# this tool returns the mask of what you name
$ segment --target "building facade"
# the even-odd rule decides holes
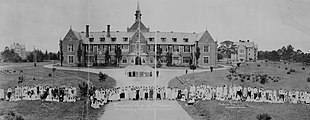
[[[26,59],[26,49],[24,44],[14,43],[11,45],[10,44],[10,49],[13,49],[15,53],[17,53],[22,59]]]
[[[145,65],[154,66],[156,61],[161,63],[162,65],[166,65],[168,59],[172,59],[171,64],[178,66],[188,66],[191,61],[195,61],[193,55],[193,54],[198,46],[200,49],[200,56],[198,60],[198,66],[202,67],[217,66],[217,42],[213,40],[210,34],[206,29],[204,32],[198,33],[168,32],[152,31],[143,24],[141,20],[141,11],[138,5],[135,15],[135,23],[125,31],[111,31],[111,26],[107,24],[107,31],[91,32],[89,29],[89,25],[86,25],[86,32],[77,32],[71,29],[68,32],[60,43],[63,53],[63,64],[74,66],[78,63],[87,63],[88,65],[112,63],[113,64],[117,63],[121,66],[134,65]],[[121,49],[121,59],[117,60],[116,53]],[[78,52],[81,48],[82,54],[79,61]]]
[[[253,42],[250,42],[248,39],[247,41],[239,40],[239,42],[234,42],[234,43],[237,47],[237,54],[232,54],[232,56],[231,56],[233,61],[238,62],[255,62],[257,60],[258,56],[258,45]]]

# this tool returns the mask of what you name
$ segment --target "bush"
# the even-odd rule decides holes
[[[310,82],[310,77],[307,77],[307,82]]]
[[[289,72],[288,70],[287,74],[291,74],[290,70]]]
[[[302,69],[303,70],[305,70],[304,66]]]
[[[295,70],[294,69],[290,69],[290,72],[295,72]]]
[[[287,66],[286,68],[285,66],[285,70],[288,70]]]
[[[53,75],[49,73],[48,76],[51,77]]]
[[[269,114],[265,113],[261,113],[263,114],[258,114],[256,118],[259,120],[271,120],[272,118]]]
[[[162,66],[162,64],[161,63],[157,63],[156,67],[159,68],[163,67]]]
[[[260,64],[257,64],[257,67],[260,67]]]
[[[103,74],[102,72],[99,72],[98,76],[99,78],[100,83],[101,82],[106,80],[108,76],[107,74]]]

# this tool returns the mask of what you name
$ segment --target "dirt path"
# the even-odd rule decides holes
[[[113,103],[108,104],[105,109],[105,113],[98,119],[103,120],[193,120],[180,105],[175,101],[163,101],[121,101]],[[173,78],[185,74],[185,70],[169,69],[155,69],[159,71],[159,77],[144,77],[140,78],[128,77],[125,74],[126,69],[99,69],[83,68],[78,69],[81,71],[97,73],[101,71],[102,72],[107,74],[116,80],[117,86],[132,86],[130,85],[138,86],[142,85],[153,86],[168,86],[168,82]],[[70,70],[79,70],[75,68],[57,67],[57,69]],[[209,71],[209,69],[204,70],[196,70],[196,72]],[[49,65],[44,66],[48,68],[52,68],[55,66]],[[225,67],[217,69],[215,70],[223,70],[227,68]]]

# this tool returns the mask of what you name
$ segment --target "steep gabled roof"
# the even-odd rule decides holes
[[[134,24],[129,28],[127,28],[127,32],[133,32],[137,31],[137,30],[139,26],[139,22],[137,19]],[[141,20],[140,22],[140,30],[143,32],[149,32],[149,28],[146,27],[142,22]]]
[[[68,39],[69,41],[69,39],[76,40],[81,40],[81,35],[79,34],[80,33],[73,30],[71,28],[66,35],[64,39]]]
[[[214,41],[209,32],[206,30],[201,36],[200,38],[199,36],[199,42],[214,42]]]
[[[146,38],[145,37],[141,32],[138,31],[137,30],[133,36],[132,35],[131,42],[135,42],[138,41],[139,37],[140,37],[140,41],[141,43],[145,43],[146,42]],[[140,36],[139,35],[140,32]]]

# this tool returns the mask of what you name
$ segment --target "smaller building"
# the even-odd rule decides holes
[[[26,59],[26,49],[24,44],[14,43],[10,46],[10,49],[13,49],[15,53],[17,53],[22,59]]]
[[[258,57],[258,45],[253,42],[250,42],[250,40],[245,41],[243,40],[239,40],[239,42],[234,42],[234,45],[235,43],[237,49],[237,53],[236,54],[232,54],[231,57],[232,61],[237,62],[256,62],[256,61]]]

